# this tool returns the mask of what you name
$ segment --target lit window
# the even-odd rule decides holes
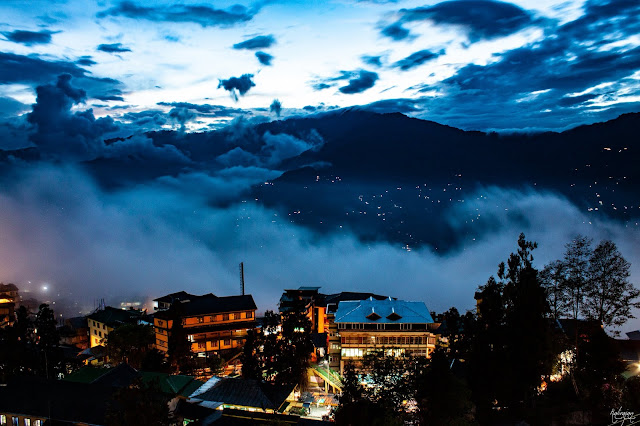
[[[204,317],[198,317],[198,322],[200,323],[204,323]]]
[[[24,426],[31,426],[31,419],[25,418],[24,421]]]
[[[200,349],[204,349],[206,345],[206,343],[204,342],[198,342],[198,348]]]
[[[18,426],[19,424],[19,418],[17,417],[12,417],[12,425],[14,426]]]
[[[222,316],[222,320],[224,321],[228,321],[229,319],[229,314],[223,314]]]
[[[6,425],[6,415],[0,415],[0,425]]]
[[[253,318],[253,312],[249,311],[245,313],[245,318]]]
[[[231,344],[231,340],[229,339],[225,339],[224,341],[224,345],[226,346],[230,346]]]

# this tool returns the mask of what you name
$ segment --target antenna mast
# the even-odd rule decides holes
[[[244,295],[245,295],[245,291],[244,272],[244,267],[243,262],[240,262],[239,266],[240,276],[241,294]]]

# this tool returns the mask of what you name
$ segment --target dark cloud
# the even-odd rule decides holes
[[[381,55],[373,56],[367,55],[363,55],[362,57],[361,55],[361,59],[365,64],[377,67],[381,67],[382,65],[382,57]]]
[[[37,99],[32,111],[27,117],[28,122],[34,126],[35,130],[30,136],[31,141],[38,147],[41,153],[49,157],[66,159],[81,160],[93,159],[100,155],[104,148],[103,138],[105,134],[118,129],[111,117],[95,119],[91,109],[83,111],[71,112],[72,106],[84,102],[86,98],[86,92],[71,85],[72,76],[68,74],[62,74],[55,85],[44,85],[36,87]]]
[[[505,36],[516,32],[535,23],[532,14],[513,4],[504,2],[489,0],[459,0],[455,1],[447,1],[428,7],[402,10],[403,21],[407,22],[425,20],[430,20],[437,24],[461,26],[466,30],[471,41],[477,41],[481,39],[490,39]]]
[[[10,97],[4,97],[0,96],[0,118],[11,117],[20,114],[29,110],[28,106]]]
[[[614,103],[620,93],[631,93],[640,89],[637,81],[633,76],[640,68],[640,47],[628,44],[628,36],[640,32],[640,20],[631,17],[640,16],[640,3],[627,1],[617,2],[590,1],[585,4],[583,15],[571,22],[546,28],[546,37],[521,47],[498,54],[486,65],[469,64],[461,68],[451,77],[439,83],[416,88],[423,92],[436,92],[437,96],[417,100],[422,109],[429,110],[419,116],[467,129],[483,130],[504,128],[557,129],[561,130],[575,125],[576,121],[591,122],[611,119],[624,112],[637,111],[638,103],[633,101]],[[509,117],[505,116],[504,111],[510,111]],[[601,101],[606,101],[609,105],[603,106]]]
[[[260,35],[244,41],[234,44],[233,49],[240,50],[244,49],[249,50],[255,50],[267,48],[271,47],[276,41],[273,35]]]
[[[303,107],[303,110],[310,112],[315,112],[318,108],[314,106],[308,105]]]
[[[282,104],[281,103],[278,99],[274,99],[270,106],[270,112],[274,112],[278,118],[280,116],[282,108]]]
[[[91,56],[83,56],[77,60],[76,61],[75,63],[82,66],[91,66],[97,64],[97,62],[93,60]]]
[[[98,18],[104,18],[110,16],[118,16],[127,18],[157,22],[195,23],[205,27],[217,26],[218,27],[230,27],[245,22],[250,21],[257,12],[257,10],[247,8],[241,5],[234,5],[225,10],[216,8],[206,5],[189,5],[175,4],[168,6],[147,7],[138,5],[130,1],[123,1],[116,6],[96,14]]]
[[[411,37],[411,33],[407,28],[403,27],[401,23],[397,22],[386,26],[381,29],[381,34],[392,39],[396,41],[401,41],[407,39]]]
[[[151,129],[156,129],[168,123],[168,119],[164,111],[158,110],[144,110],[146,111],[134,112],[127,112],[120,117],[120,120],[124,120],[134,124],[138,128],[142,130]]]
[[[320,82],[312,85],[312,88],[317,91],[327,89],[333,86],[334,85],[322,82]]]
[[[271,66],[274,58],[273,56],[267,53],[260,51],[259,51],[255,53],[256,57],[261,64],[267,66]]]
[[[232,77],[228,79],[224,80],[223,79],[219,80],[218,88],[222,87],[225,91],[226,90],[230,92],[234,100],[238,101],[238,95],[243,96],[253,87],[255,87],[255,84],[252,80],[254,74],[244,74],[239,77]]]
[[[182,107],[177,107],[172,109],[171,109],[168,115],[170,119],[174,120],[180,127],[180,131],[184,132],[186,129],[186,123],[196,118],[196,114],[191,111],[190,109]]]
[[[422,50],[412,54],[405,58],[394,63],[393,66],[398,68],[403,71],[407,71],[423,64],[428,61],[437,57],[444,53],[444,52],[435,53],[431,51],[427,50]]]
[[[342,71],[335,77],[321,79],[312,83],[311,86],[315,91],[323,90],[337,85],[341,81],[348,80],[348,84],[339,88],[339,91],[345,94],[351,94],[360,93],[374,86],[378,78],[378,74],[370,71],[359,69],[361,70],[349,71]]]
[[[98,51],[100,51],[108,53],[118,53],[131,52],[131,49],[128,48],[124,46],[120,43],[114,43],[110,44],[100,44],[97,48]]]
[[[45,30],[37,32],[20,30],[16,30],[11,32],[3,32],[2,34],[10,41],[16,43],[23,44],[29,46],[36,44],[47,44],[51,42],[53,32]]]
[[[59,75],[68,74],[74,77],[74,84],[86,91],[89,98],[102,98],[106,100],[113,97],[118,97],[122,95],[121,87],[123,83],[111,78],[102,78],[92,77],[89,72],[78,66],[75,62],[67,61],[51,61],[42,59],[35,55],[26,56],[10,53],[0,52],[0,84],[7,84],[20,83],[32,85],[40,85],[49,83],[56,80]]]
[[[356,76],[350,79],[349,80],[347,85],[339,88],[340,92],[347,94],[354,94],[363,92],[370,88],[374,86],[378,78],[378,74],[374,72],[363,70],[358,71]]]
[[[197,112],[202,115],[214,117],[231,117],[244,114],[250,114],[250,112],[239,108],[232,108],[220,105],[200,104],[196,104],[185,102],[159,102],[158,105],[189,109]]]
[[[422,110],[418,107],[419,101],[412,99],[388,99],[386,100],[377,101],[359,108],[380,113],[400,112],[401,113],[412,113]]]

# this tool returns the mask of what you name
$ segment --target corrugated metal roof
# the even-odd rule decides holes
[[[379,300],[373,298],[357,301],[341,301],[335,315],[335,323],[434,323],[431,315],[424,302],[396,300],[389,298],[383,300]]]

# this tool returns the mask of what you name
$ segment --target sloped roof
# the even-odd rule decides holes
[[[256,310],[257,307],[251,295],[243,295],[220,297],[215,296],[211,295],[196,296],[188,301],[181,303],[182,316],[192,316],[212,314],[241,311]],[[168,311],[161,311],[155,314],[157,318],[169,318]]]
[[[636,331],[627,332],[626,334],[630,340],[640,340],[640,330],[636,330]]]
[[[158,298],[153,300],[155,301],[168,303],[172,303],[176,301],[179,301],[188,300],[192,298],[198,296],[192,295],[184,291],[180,291],[178,292],[172,293]]]
[[[0,386],[0,412],[20,414],[32,417],[50,418],[54,421],[77,422],[99,425],[103,424],[107,406],[115,390],[113,387],[59,380],[49,380],[37,377],[23,376],[14,378],[4,386]]]
[[[396,300],[389,298],[382,300],[378,300],[371,297],[368,299],[357,301],[341,301],[335,315],[335,323],[434,323],[431,315],[424,302]]]
[[[277,410],[291,393],[294,389],[295,385],[276,385],[249,379],[233,378],[224,378],[218,380],[214,385],[204,392],[197,395],[196,398],[206,401],[217,402],[225,404]]]
[[[103,310],[97,311],[87,316],[88,319],[94,320],[105,324],[111,327],[116,327],[123,324],[129,323],[133,323],[142,318],[143,312],[135,310],[127,310],[119,309],[108,306]]]

